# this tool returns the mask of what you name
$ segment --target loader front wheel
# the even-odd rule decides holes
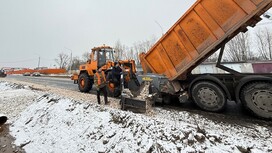
[[[93,83],[88,75],[89,74],[83,73],[81,74],[80,75],[78,81],[78,87],[81,92],[89,92],[91,90]]]

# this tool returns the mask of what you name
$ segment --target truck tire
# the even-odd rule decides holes
[[[194,103],[199,107],[204,110],[214,112],[218,112],[224,110],[226,106],[227,100],[227,99],[224,92],[217,84],[211,82],[203,81],[199,81],[201,82],[197,82],[192,86],[191,91],[191,97]]]
[[[244,105],[246,109],[250,110],[253,114],[259,117],[268,119],[272,119],[272,83],[264,82],[254,82],[247,85],[242,89],[240,97],[241,99],[242,104]]]
[[[163,104],[164,104],[168,105],[172,103],[172,100],[171,95],[166,94],[166,95],[161,96],[163,97]]]
[[[89,92],[92,88],[93,83],[92,82],[88,75],[89,74],[83,73],[81,74],[80,75],[78,81],[78,87],[81,92]]]

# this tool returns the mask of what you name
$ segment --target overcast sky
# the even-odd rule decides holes
[[[0,67],[25,67],[34,68],[38,66],[38,59],[41,58],[40,66],[52,67],[56,64],[54,59],[62,52],[76,56],[82,57],[83,52],[90,51],[91,48],[105,44],[112,46],[119,40],[127,46],[131,46],[136,42],[145,40],[149,40],[154,36],[159,38],[163,32],[164,34],[196,0],[0,0]]]
[[[26,67],[33,68],[38,66],[38,57],[41,56],[41,61],[40,66],[44,66],[51,67],[55,64],[54,60],[60,52],[64,52],[70,55],[72,49],[72,55],[81,57],[84,52],[88,51],[92,48],[104,44],[113,46],[118,39],[124,44],[128,46],[132,46],[136,42],[149,39],[154,36],[160,37],[162,33],[167,31],[176,21],[196,0],[103,0],[0,0],[0,67]]]

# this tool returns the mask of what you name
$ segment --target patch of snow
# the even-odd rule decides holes
[[[26,86],[19,85],[17,84],[13,84],[6,82],[0,82],[0,113],[6,114],[8,118],[8,122],[10,122],[14,120],[18,114],[22,112],[25,108],[33,102],[35,102],[35,100],[39,95],[39,94],[31,90]]]
[[[0,91],[3,91],[12,89],[7,82],[0,82]]]

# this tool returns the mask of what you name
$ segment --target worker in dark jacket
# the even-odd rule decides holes
[[[119,62],[114,62],[114,67],[112,69],[112,79],[115,84],[120,84],[121,74],[121,73],[123,70],[121,67]]]
[[[106,87],[107,83],[104,71],[103,71],[100,69],[98,69],[94,76],[94,81],[97,91],[97,98],[98,104],[101,104],[100,97],[101,91],[103,92],[105,104],[108,105],[107,91]]]

